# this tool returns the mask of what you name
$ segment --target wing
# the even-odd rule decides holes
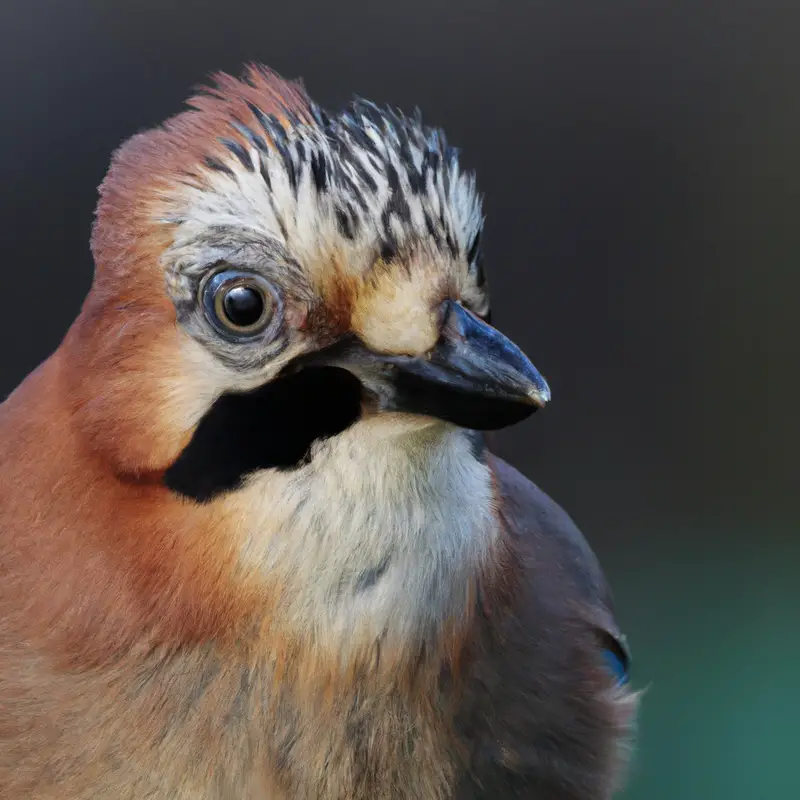
[[[533,560],[533,579],[540,580],[544,578],[535,575],[535,566],[540,565],[556,575],[562,589],[567,589],[572,600],[581,603],[586,616],[596,627],[596,632],[604,650],[610,651],[610,656],[604,653],[606,664],[612,667],[616,678],[621,682],[627,682],[630,663],[630,656],[626,641],[615,619],[612,595],[601,567],[587,541],[568,514],[546,494],[517,470],[496,457],[493,466],[500,494],[504,520],[523,549]]]
[[[540,800],[607,800],[621,778],[625,750],[634,720],[636,697],[627,687],[627,651],[614,617],[610,592],[596,557],[568,515],[544,493],[513,468],[498,459],[492,460],[499,496],[499,510],[514,557],[517,585],[510,608],[498,614],[489,612],[482,624],[481,646],[470,676],[471,683],[458,725],[470,747],[471,767],[456,796],[459,800],[521,798]]]

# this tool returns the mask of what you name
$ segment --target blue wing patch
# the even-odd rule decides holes
[[[629,680],[629,668],[628,661],[622,653],[610,648],[603,648],[603,656],[607,667],[616,680],[617,685],[621,686],[627,684]]]

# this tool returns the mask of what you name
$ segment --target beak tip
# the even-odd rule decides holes
[[[527,393],[527,398],[531,405],[533,405],[540,409],[545,407],[545,405],[551,401],[551,392],[549,386],[547,384],[531,386]]]

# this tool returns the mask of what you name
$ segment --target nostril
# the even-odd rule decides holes
[[[451,339],[455,336],[462,340],[466,338],[467,334],[467,327],[469,319],[468,313],[460,303],[449,298],[443,302],[440,308],[441,319],[441,323],[440,327],[443,335]]]
[[[461,303],[453,300],[447,300],[443,305],[444,320],[442,326],[442,333],[447,335],[450,340],[457,338],[463,341],[467,341],[477,325],[481,328],[485,327],[484,321]]]

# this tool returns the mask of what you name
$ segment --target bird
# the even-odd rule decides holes
[[[458,149],[419,115],[357,99],[335,114],[313,102],[303,85],[254,62],[239,77],[219,72],[191,96],[183,112],[121,144],[101,185],[91,238],[95,276],[79,313],[56,350],[6,398],[0,415],[0,797],[40,800],[167,800],[478,800],[607,800],[625,783],[640,698],[629,680],[629,653],[602,568],[569,515],[524,475],[490,451],[490,433],[522,422],[551,401],[548,384],[521,349],[493,325],[482,253],[483,201]]]

